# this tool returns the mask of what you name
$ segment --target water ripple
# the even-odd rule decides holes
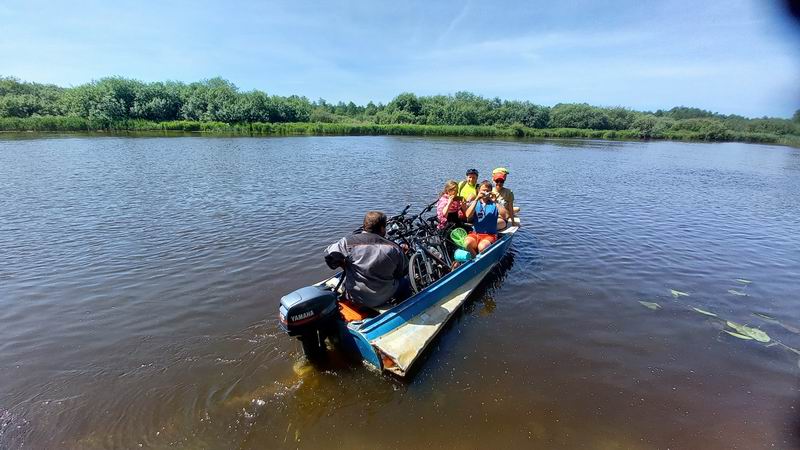
[[[800,322],[796,281],[800,275],[800,152],[791,148],[737,144],[629,143],[594,141],[522,141],[372,137],[244,138],[53,137],[0,140],[0,424],[0,446],[45,448],[226,447],[249,448],[303,446],[396,447],[388,436],[404,436],[403,445],[586,447],[631,448],[672,447],[734,448],[788,447],[789,412],[796,399]],[[410,202],[416,211],[435,198],[446,178],[460,179],[469,165],[487,176],[493,166],[506,166],[525,222],[507,259],[442,335],[409,384],[384,379],[338,356],[321,369],[304,365],[299,346],[279,329],[274,317],[280,295],[330,274],[321,259],[324,247],[359,226],[365,210],[397,211]],[[761,328],[777,345],[738,340],[722,332],[728,320]],[[647,309],[639,301],[658,303],[660,310]]]

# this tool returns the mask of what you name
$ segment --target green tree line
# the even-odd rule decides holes
[[[224,129],[255,129],[244,124],[274,124],[297,123],[348,124],[360,126],[355,128],[327,126],[323,129],[385,130],[392,125],[406,125],[451,127],[493,127],[499,129],[493,135],[541,136],[571,134],[610,137],[754,141],[759,142],[796,142],[800,136],[800,110],[791,118],[751,118],[735,115],[724,115],[696,108],[682,106],[653,112],[637,111],[623,107],[600,107],[582,103],[558,104],[551,107],[522,101],[487,98],[468,92],[459,92],[452,95],[418,96],[412,93],[402,93],[386,104],[329,103],[323,99],[313,101],[301,96],[276,96],[257,90],[243,92],[227,80],[216,78],[190,83],[168,81],[148,83],[120,77],[110,77],[68,88],[53,85],[27,82],[11,77],[0,77],[0,129],[168,129],[178,122],[182,128],[203,130]],[[566,129],[591,130],[594,133],[554,132]],[[256,129],[290,129],[263,126]],[[313,127],[301,126],[296,129],[313,130]],[[406,127],[399,130],[423,129]]]

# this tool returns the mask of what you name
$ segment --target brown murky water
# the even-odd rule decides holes
[[[373,137],[224,138],[40,137],[4,136],[0,144],[0,448],[393,448],[397,447],[646,449],[653,448],[793,448],[797,445],[800,314],[800,151],[788,148],[738,144],[547,142]],[[396,210],[409,201],[421,205],[435,196],[446,178],[460,178],[466,168],[476,167],[485,175],[496,165],[506,166],[525,221],[504,264],[479,290],[437,341],[410,381],[400,383],[335,356],[326,367],[307,366],[295,341],[283,335],[276,322],[279,296],[330,274],[321,259],[321,248],[356,227],[366,209]],[[761,329],[770,342],[735,337],[727,321]]]

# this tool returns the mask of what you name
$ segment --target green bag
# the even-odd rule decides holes
[[[464,242],[467,235],[467,231],[462,228],[456,228],[451,231],[450,236],[451,240],[458,246],[465,250],[466,247]]]

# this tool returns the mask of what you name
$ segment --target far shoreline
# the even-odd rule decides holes
[[[0,118],[0,133],[4,135],[14,133],[115,134],[120,133],[153,134],[185,133],[198,136],[387,136],[450,137],[563,139],[591,139],[640,142],[656,141],[705,142],[732,142],[780,145],[800,148],[800,137],[767,133],[741,132],[729,132],[723,135],[689,131],[669,132],[658,135],[644,136],[641,130],[603,130],[572,128],[532,128],[519,125],[501,126],[435,125],[403,124],[301,122],[273,123],[250,123],[230,124],[222,122],[182,121],[155,122],[136,120],[130,120],[111,123],[95,123],[79,117],[31,117],[22,119]]]

